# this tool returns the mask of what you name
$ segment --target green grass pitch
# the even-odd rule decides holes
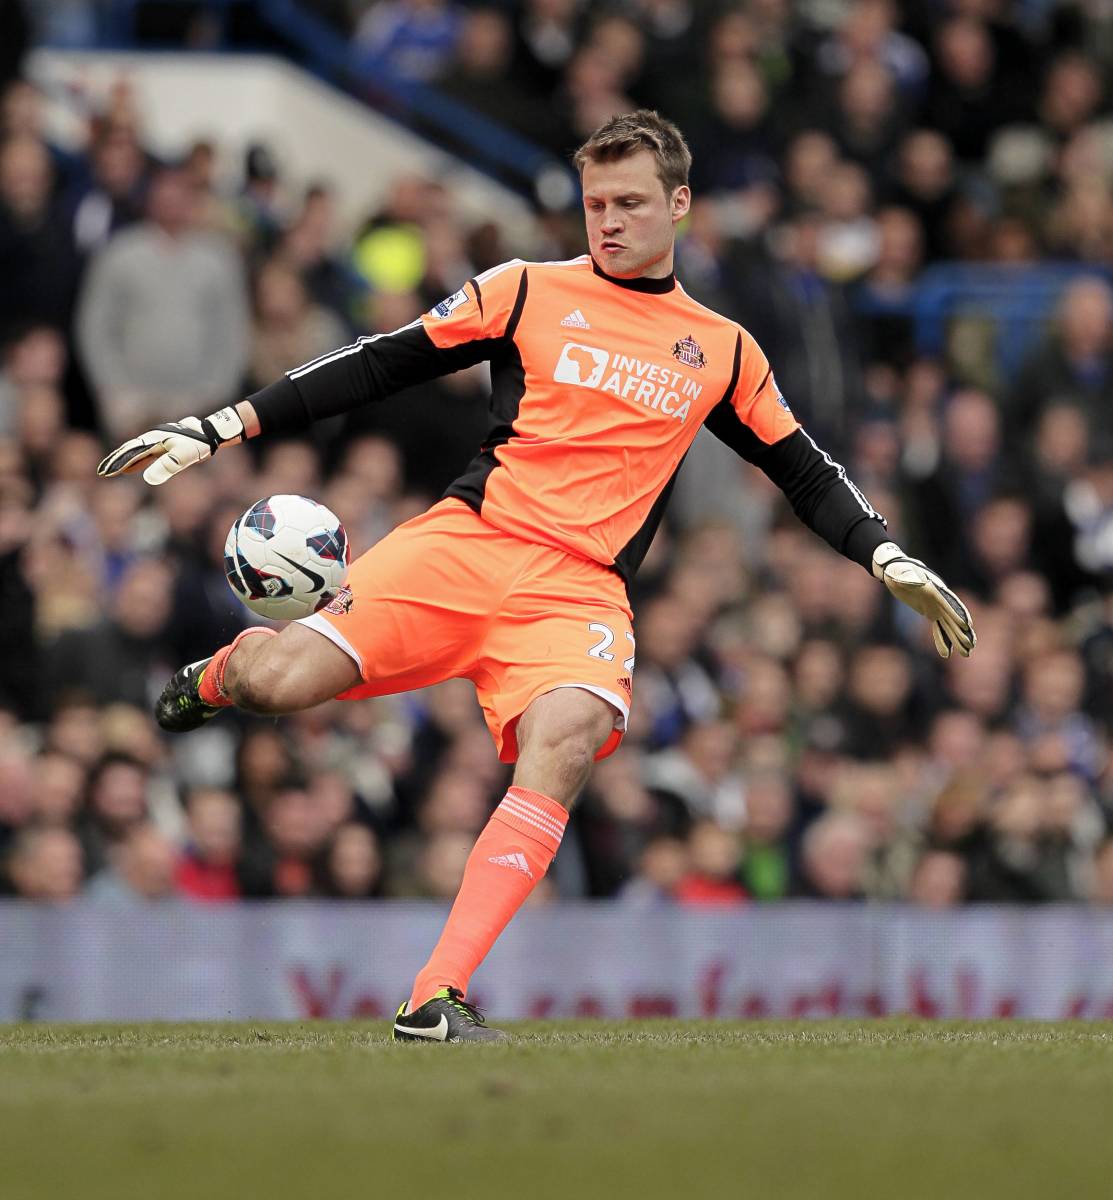
[[[1100,1024],[890,1022],[536,1023],[516,1027],[517,1041],[501,1046],[391,1045],[381,1024],[22,1026],[0,1028],[0,1195],[6,1200],[307,1200],[450,1197],[454,1200],[552,1200],[744,1197],[759,1200],[1081,1198],[1113,1197],[1113,1026]]]

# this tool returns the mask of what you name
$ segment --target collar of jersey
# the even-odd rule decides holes
[[[592,257],[592,264],[594,273],[608,282],[617,286],[642,293],[661,294],[673,291],[676,285],[675,273],[671,273],[667,276],[662,278],[639,277],[631,278],[620,278],[614,277],[604,272],[596,261]]]

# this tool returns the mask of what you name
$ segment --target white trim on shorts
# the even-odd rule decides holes
[[[593,693],[606,701],[617,710],[614,722],[614,728],[626,733],[629,717],[629,707],[617,694],[606,689],[593,684],[580,682],[557,685],[540,694],[536,699],[553,691],[569,688],[578,688]]]
[[[361,682],[364,678],[363,663],[360,655],[350,642],[329,622],[319,613],[314,613],[307,617],[299,619],[296,623],[319,633],[331,641],[346,653],[355,663],[359,670]]]

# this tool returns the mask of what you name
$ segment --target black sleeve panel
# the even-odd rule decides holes
[[[490,358],[504,340],[500,338],[480,339],[445,349],[437,348],[420,322],[393,333],[366,337],[289,373],[249,397],[259,418],[262,433],[267,434],[302,428],[314,421],[341,414],[404,389],[462,369]]]
[[[725,401],[716,406],[705,422],[707,428],[747,461],[757,466],[783,491],[800,520],[842,554],[871,570],[873,549],[890,539],[882,516],[875,511],[857,487],[847,477],[843,468],[818,447],[801,428],[772,445],[762,442],[752,430],[739,419],[732,405]]]

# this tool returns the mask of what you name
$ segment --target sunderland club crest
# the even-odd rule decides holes
[[[672,349],[672,355],[680,362],[686,366],[702,369],[706,364],[706,358],[700,346],[690,334],[676,342]]]
[[[351,610],[354,600],[352,590],[348,585],[344,585],[339,590],[324,607],[325,612],[338,616],[347,614]]]

